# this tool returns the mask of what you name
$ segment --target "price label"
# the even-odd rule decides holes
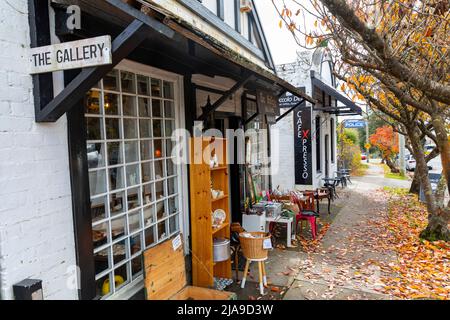
[[[272,246],[272,242],[270,238],[269,239],[265,239],[263,242],[263,249],[268,250],[273,248]]]
[[[179,235],[172,241],[173,249],[174,251],[178,250],[182,245],[182,242],[181,235]]]

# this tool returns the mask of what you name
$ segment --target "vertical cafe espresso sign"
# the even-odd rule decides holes
[[[295,181],[296,185],[312,185],[312,143],[311,120],[312,114],[311,107],[301,106],[294,111],[294,132],[295,168]]]
[[[35,74],[88,67],[111,64],[112,63],[111,36],[102,36],[99,37],[70,42],[35,48],[30,49],[31,74]]]

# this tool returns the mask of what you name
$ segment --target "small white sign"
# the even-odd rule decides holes
[[[178,235],[172,242],[173,250],[175,251],[179,249],[182,245],[182,242],[181,235]]]
[[[45,73],[50,72],[89,67],[103,65],[112,64],[112,51],[111,38],[109,35],[99,37],[52,45],[43,47],[33,48],[30,51],[31,74]]]
[[[269,238],[270,239],[265,239],[263,242],[263,249],[268,250],[272,249],[273,248],[271,239]]]

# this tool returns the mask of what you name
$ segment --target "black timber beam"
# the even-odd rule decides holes
[[[50,45],[51,44],[50,31],[49,10],[48,1],[36,0],[28,0],[29,13],[29,17],[31,48]],[[32,75],[33,83],[33,93],[35,109],[35,114],[38,114],[44,106],[48,104],[53,98],[54,94],[53,87],[53,78],[51,73],[47,73],[43,74]]]
[[[235,84],[232,88],[227,91],[212,105],[205,109],[204,108],[203,114],[197,119],[200,120],[205,121],[210,113],[215,111],[216,110],[228,99],[241,88],[250,81],[254,77],[251,75],[247,75],[242,79]]]
[[[36,116],[36,122],[55,122],[65,113],[73,107],[87,91],[88,91],[119,63],[125,58],[137,47],[143,42],[146,37],[146,31],[149,27],[140,20],[135,20],[112,42],[112,64],[83,69],[80,74],[71,81],[60,94],[44,107]]]

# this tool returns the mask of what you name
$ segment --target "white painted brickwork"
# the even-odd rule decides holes
[[[34,120],[34,110],[31,78],[28,74],[28,65],[27,56],[30,42],[29,37],[27,0],[0,1],[0,196],[0,289],[1,299],[13,299],[12,285],[26,278],[43,279],[44,299],[77,299],[77,292],[67,286],[67,269],[75,264],[75,255],[67,140],[67,127],[65,117],[55,124],[37,124]]]

